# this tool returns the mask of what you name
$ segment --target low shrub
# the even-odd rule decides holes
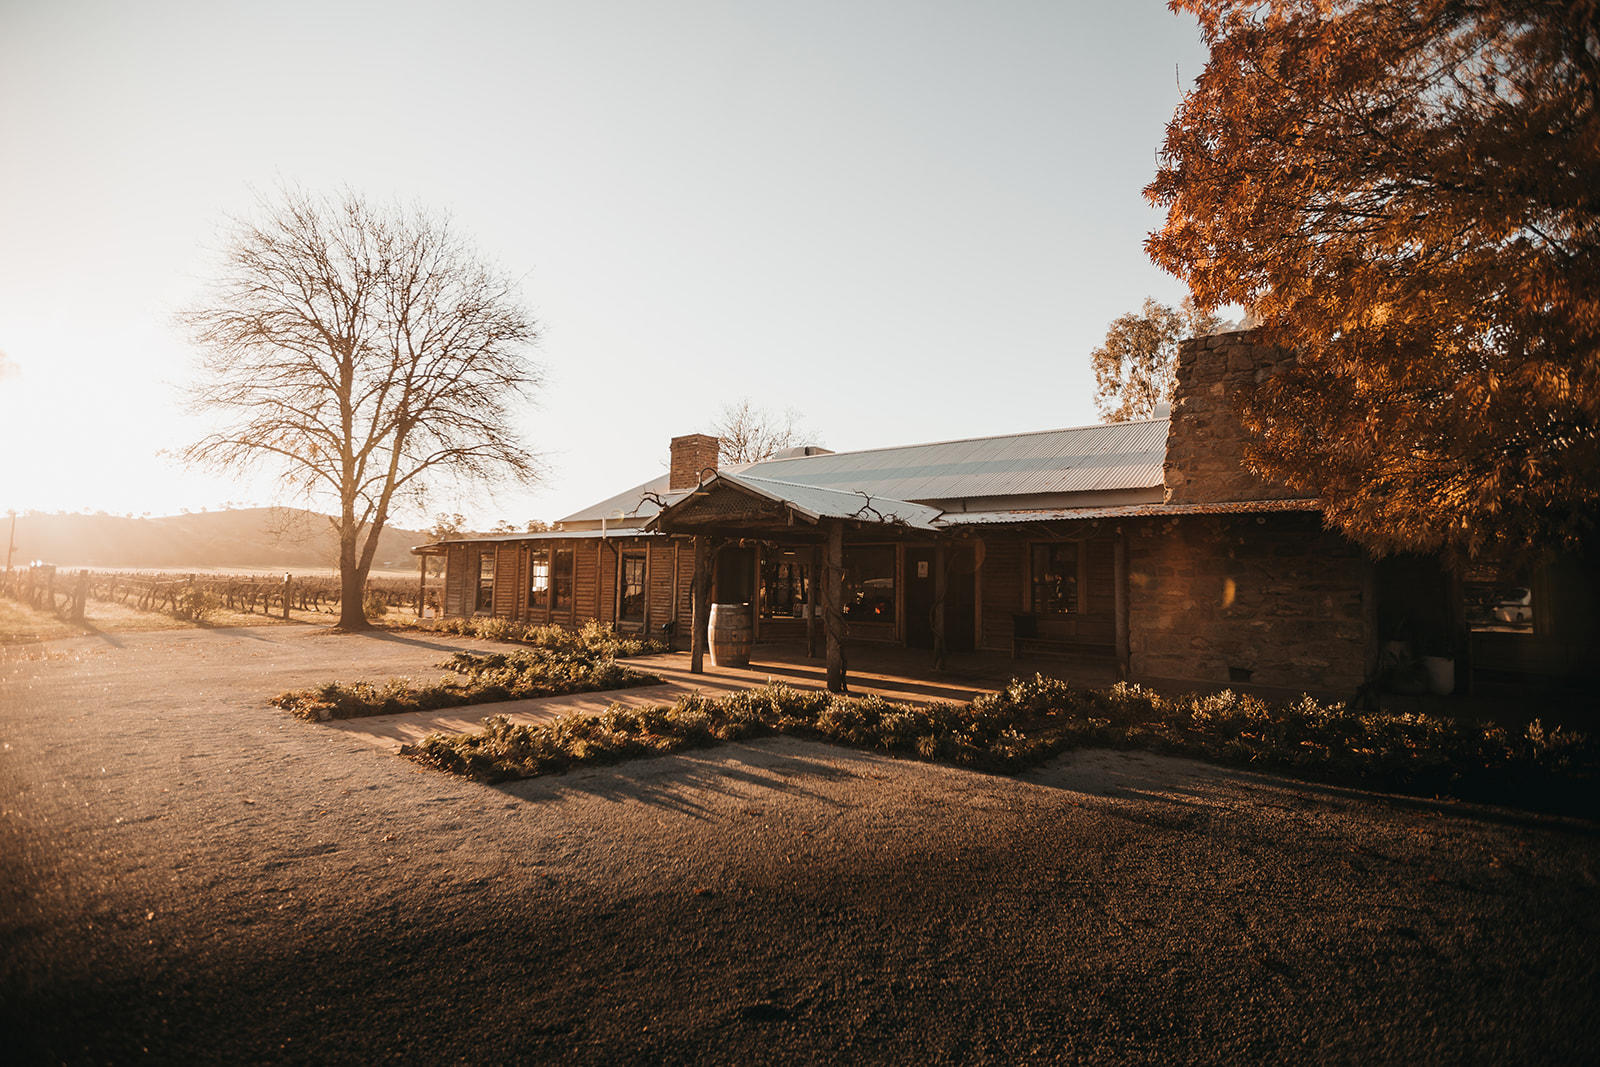
[[[213,592],[203,586],[196,585],[184,589],[177,597],[171,612],[174,617],[187,621],[199,623],[214,615],[222,606],[220,598]]]
[[[530,645],[534,647],[614,658],[625,658],[668,651],[666,644],[649,638],[622,634],[592,619],[577,631],[555,624],[526,623],[498,616],[474,617],[455,617],[432,620],[423,627],[434,632]]]
[[[1600,750],[1587,736],[1534,723],[1518,738],[1496,727],[1422,715],[1356,712],[1341,704],[1323,704],[1307,696],[1282,705],[1231,692],[1170,698],[1128,683],[1097,690],[1076,689],[1059,680],[1036,675],[965,704],[901,705],[874,696],[848,697],[771,685],[714,698],[694,694],[670,705],[634,709],[615,705],[604,712],[531,725],[493,718],[480,733],[434,735],[401,751],[420,763],[488,782],[544,774],[585,763],[610,762],[733,740],[774,735],[798,736],[997,772],[1017,772],[1067,749],[1089,746],[1143,749],[1324,780],[1481,799],[1503,799],[1508,791],[1551,798],[1560,806],[1593,805]],[[483,678],[495,677],[527,652],[473,658]]]
[[[358,682],[349,685],[333,682],[308,689],[283,692],[269,702],[311,721],[353,718],[574,693],[613,690],[660,683],[660,676],[618,665],[614,660],[577,653],[530,649],[508,654],[457,653],[438,667],[465,677],[465,682],[445,681],[419,686],[402,677],[384,683]]]
[[[378,619],[387,615],[389,609],[386,597],[369,590],[363,602],[363,609],[366,619]]]

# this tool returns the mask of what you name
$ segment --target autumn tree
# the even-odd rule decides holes
[[[1147,297],[1140,312],[1121,315],[1110,324],[1103,344],[1090,354],[1096,380],[1095,402],[1102,418],[1112,422],[1154,417],[1159,406],[1171,402],[1175,378],[1178,341],[1210,332],[1219,321],[1215,314],[1197,311],[1187,299],[1178,310]]]
[[[719,438],[721,463],[751,463],[767,459],[788,448],[816,443],[814,435],[800,424],[798,414],[791,409],[778,413],[755,407],[747,397],[735,403],[724,405],[720,416],[711,428],[711,433]]]
[[[1210,59],[1168,126],[1160,168],[1145,193],[1168,214],[1146,246],[1154,261],[1186,281],[1200,306],[1241,303],[1261,322],[1261,340],[1295,351],[1297,367],[1256,389],[1243,405],[1254,464],[1266,475],[1319,496],[1331,521],[1378,550],[1439,549],[1459,555],[1581,540],[1591,535],[1600,501],[1600,221],[1600,8],[1591,2],[1462,0],[1174,0],[1171,7],[1197,16]]]
[[[375,207],[351,192],[331,199],[288,190],[263,204],[258,220],[236,220],[225,244],[221,273],[207,297],[182,316],[204,356],[191,396],[197,408],[216,417],[221,428],[185,450],[187,459],[228,469],[259,463],[277,472],[287,486],[333,506],[341,583],[340,629],[364,629],[363,590],[382,531],[394,508],[439,479],[473,482],[502,475],[531,480],[538,468],[512,426],[512,410],[540,381],[526,355],[536,331],[512,280],[481,259],[442,217],[419,210]]]

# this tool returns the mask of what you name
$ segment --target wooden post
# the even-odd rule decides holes
[[[935,670],[944,670],[947,658],[946,613],[946,598],[948,586],[947,566],[948,558],[945,544],[941,541],[935,544],[933,565],[934,597],[932,626],[933,630],[933,657]]]
[[[426,572],[428,556],[419,554],[419,580],[416,610],[416,616],[419,623],[423,620],[426,603]]]
[[[827,665],[827,687],[830,692],[843,693],[848,692],[847,661],[844,645],[845,629],[842,600],[843,592],[843,522],[831,519],[827,522],[826,573],[823,588],[824,592]]]
[[[711,579],[710,548],[706,535],[698,534],[694,538],[694,570],[692,580],[692,604],[693,618],[691,630],[691,673],[703,673],[703,660],[708,641]]]
[[[84,620],[89,577],[89,570],[82,569],[78,572],[73,596],[71,612],[71,620],[80,623]]]
[[[681,540],[674,539],[672,543],[671,613],[669,626],[667,632],[667,647],[669,652],[675,651],[675,642],[677,627],[680,615]]]
[[[291,589],[291,576],[287,571],[284,576],[282,592],[283,606],[283,618],[286,622],[290,617]]]
[[[806,639],[807,657],[813,659],[818,658],[817,637],[817,618],[820,606],[818,595],[823,586],[821,546],[813,545],[811,552],[808,589],[806,627]]]
[[[1126,538],[1125,532],[1119,528],[1114,543],[1114,632],[1115,652],[1119,679],[1127,681],[1131,670],[1131,652],[1129,626],[1129,607],[1128,568]]]

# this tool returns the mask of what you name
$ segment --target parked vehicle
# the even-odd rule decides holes
[[[1511,596],[1500,601],[1493,610],[1493,615],[1497,620],[1508,623],[1524,623],[1532,621],[1531,598],[1530,590],[1523,588],[1513,589]]]

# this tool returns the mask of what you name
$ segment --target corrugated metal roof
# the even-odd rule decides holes
[[[852,494],[859,490],[872,496],[906,502],[1039,494],[1147,489],[1161,486],[1168,419],[1153,419],[764,461],[723,467],[721,472]],[[664,474],[560,519],[564,523],[618,519],[647,520],[661,509],[644,494],[654,493],[671,504],[687,492],[668,492],[669,476]]]
[[[414,554],[426,554],[428,549],[443,548],[455,544],[480,544],[492,542],[517,542],[551,540],[565,540],[651,538],[662,535],[636,527],[624,527],[605,530],[554,531],[480,535],[451,538],[413,547],[410,551]]]
[[[685,496],[687,491],[668,492],[669,474],[663,474],[659,476],[560,519],[561,523],[614,519],[619,517],[644,519],[654,516],[660,509],[658,505],[644,497],[648,491],[670,501]]]
[[[870,494],[905,501],[947,500],[961,498],[1152,488],[1161,485],[1168,419],[1146,420],[767,461],[751,465],[742,473],[788,483]]]
[[[783,502],[796,511],[813,519],[828,518],[846,518],[905,525],[922,529],[932,529],[934,520],[940,515],[939,509],[916,503],[859,493],[784,482],[743,473],[719,472],[714,481],[740,486],[773,500]]]
[[[1267,500],[1184,504],[1137,504],[1096,507],[977,512],[947,512],[935,524],[942,529],[968,525],[990,525],[1072,520],[1090,520],[1147,517],[1173,517],[1190,515],[1245,514],[1288,512],[1314,512],[1320,510],[1320,502],[1314,499],[1271,499]]]

